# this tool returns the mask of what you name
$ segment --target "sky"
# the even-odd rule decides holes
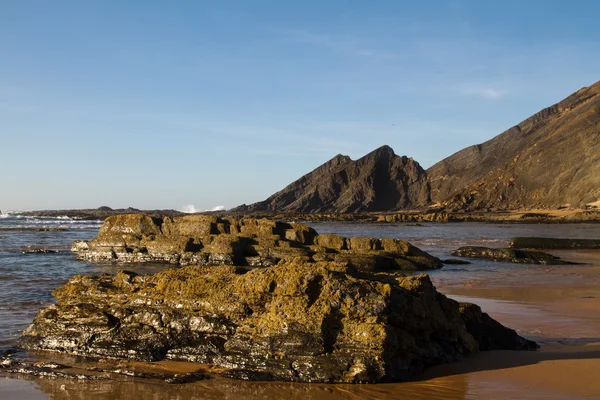
[[[581,88],[600,80],[600,1],[341,1],[236,1],[0,0],[0,210],[123,207],[204,210],[260,201],[340,153],[355,159],[386,143],[398,154],[413,157],[425,168],[463,148],[487,140]]]

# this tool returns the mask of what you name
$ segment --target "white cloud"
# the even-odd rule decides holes
[[[208,209],[204,211],[224,211],[226,209],[225,206],[221,205],[217,205],[219,206],[213,207],[212,209]]]

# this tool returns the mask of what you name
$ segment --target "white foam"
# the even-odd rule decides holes
[[[196,213],[200,211],[201,210],[197,210],[193,204],[189,205],[184,205],[180,211],[184,213]]]
[[[214,208],[205,210],[206,211],[224,211],[226,209],[225,206],[219,205],[215,207]]]

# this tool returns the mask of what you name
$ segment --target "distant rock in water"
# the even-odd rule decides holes
[[[543,252],[523,250],[508,248],[493,248],[474,246],[467,246],[451,251],[451,255],[461,257],[488,259],[492,261],[499,261],[516,263],[554,265],[575,264],[572,262],[561,260],[560,258]]]
[[[383,211],[401,209],[412,209],[424,206],[430,202],[428,185],[425,172],[418,163],[411,158],[397,156],[389,146],[383,146],[355,161],[351,160],[348,156],[338,155],[332,159],[263,201],[246,206],[246,204],[230,211],[257,212],[273,211],[282,212],[315,213],[343,213]]]
[[[237,379],[340,383],[399,381],[415,378],[427,367],[461,359],[464,355],[483,350],[533,350],[538,347],[492,319],[477,306],[454,301],[437,292],[427,275],[404,277],[398,274],[360,273],[345,263],[323,262],[305,262],[297,259],[269,267],[246,272],[234,267],[204,267],[192,266],[168,269],[153,275],[139,275],[129,272],[93,277],[81,275],[74,277],[53,292],[58,302],[39,312],[30,326],[22,334],[20,346],[28,350],[44,350],[89,357],[118,358],[147,361],[173,360],[215,365],[214,373]]]
[[[526,237],[516,237],[511,239],[510,244],[510,248],[523,248],[546,249],[600,249],[600,239],[581,239],[559,238]]]
[[[445,202],[448,207],[458,210],[468,209],[545,207],[556,208],[565,205],[584,207],[600,200],[600,81],[576,92],[562,101],[541,111],[512,128],[484,143],[466,148],[439,162],[426,171],[431,185],[431,197],[434,202]]]
[[[205,215],[189,215],[178,217],[155,218],[141,214],[126,214],[107,218],[100,229],[97,237],[90,241],[75,241],[71,249],[82,259],[96,261],[137,262],[163,262],[185,265],[233,265],[255,267],[271,266],[282,260],[290,260],[299,257],[308,261],[331,261],[346,262],[359,270],[392,270],[396,269],[415,270],[438,268],[442,266],[440,260],[416,248],[406,241],[397,239],[347,238],[336,235],[318,235],[314,229],[302,224],[292,224],[264,219],[228,219]]]

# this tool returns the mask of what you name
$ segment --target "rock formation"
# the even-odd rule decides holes
[[[348,213],[382,211],[401,209],[412,209],[424,206],[430,202],[428,185],[425,172],[418,163],[411,158],[397,156],[389,146],[382,146],[354,162],[348,156],[338,155],[332,159],[263,201],[248,206],[244,205],[231,211],[256,212],[270,211],[310,213]]]
[[[244,270],[231,266],[212,267],[192,266],[168,269],[153,275],[144,276],[129,272],[94,277],[76,276],[52,293],[58,302],[42,310],[22,335],[20,346],[29,350],[44,350],[84,356],[141,360],[182,360],[214,365],[212,372],[237,379],[315,382],[372,382],[406,380],[414,377],[430,366],[459,359],[464,355],[481,350],[504,349],[535,349],[536,345],[493,320],[474,305],[457,303],[437,292],[426,275],[404,277],[399,274],[360,272],[346,263],[310,262],[294,259],[272,267]]]
[[[442,267],[440,260],[422,251],[405,241],[396,239],[346,238],[336,235],[318,235],[314,229],[302,224],[291,224],[264,219],[223,219],[215,216],[193,215],[160,219],[141,214],[126,214],[107,218],[100,229],[97,237],[90,241],[77,241],[73,243],[72,249],[80,259],[97,261],[136,262],[163,262],[185,265],[233,265],[255,267],[271,266],[282,260],[287,260],[299,257],[308,261],[330,261],[347,262],[360,270],[427,269]]]
[[[575,264],[568,261],[562,260],[558,257],[542,252],[521,250],[509,248],[493,248],[474,246],[467,246],[451,251],[452,256],[462,257],[488,259],[489,260],[506,262],[530,264],[560,265],[567,264]]]
[[[431,187],[431,197],[434,202],[446,202],[450,208],[461,209],[544,207],[555,208],[565,205],[581,207],[600,200],[600,81],[576,92],[564,100],[543,110],[485,143],[466,148],[432,166],[427,172]]]

